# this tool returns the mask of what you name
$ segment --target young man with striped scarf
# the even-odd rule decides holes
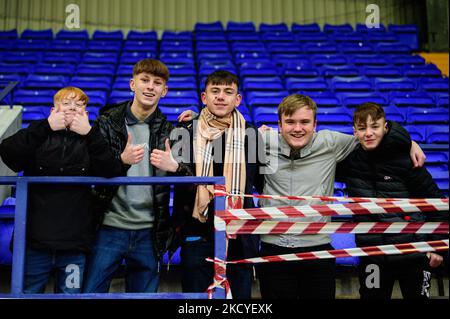
[[[225,176],[227,192],[235,194],[247,194],[253,192],[253,188],[259,177],[258,144],[264,146],[257,129],[246,121],[237,108],[242,98],[238,91],[239,85],[238,78],[230,72],[219,70],[208,75],[201,97],[204,107],[197,118],[189,122],[181,123],[172,135],[189,133],[189,138],[181,141],[181,148],[188,151],[189,156],[183,160],[189,164],[196,176]],[[205,262],[206,257],[214,257],[213,186],[180,185],[175,187],[173,214],[173,218],[181,243],[182,286],[183,292],[205,292],[212,283],[214,274],[213,263]],[[234,298],[243,299],[251,298],[252,274],[252,267],[248,265],[233,265],[227,268],[227,275]],[[258,255],[258,237],[250,235],[243,235],[229,241],[228,259],[239,259]],[[228,197],[226,204],[227,208],[252,208],[254,204],[252,198]],[[178,146],[176,142],[172,150]]]

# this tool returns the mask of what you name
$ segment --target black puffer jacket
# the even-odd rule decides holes
[[[410,138],[405,129],[395,122],[389,122],[389,130],[378,147],[372,151],[365,151],[360,145],[342,162],[337,166],[337,180],[346,183],[349,196],[356,197],[396,198],[442,198],[443,196],[431,176],[425,168],[414,169],[409,153],[411,142]],[[360,222],[401,222],[448,221],[448,212],[442,212],[422,213],[418,212],[407,214],[379,214],[355,216],[354,220]],[[374,234],[368,235],[362,234],[356,236],[357,246],[367,246],[413,242],[427,240],[434,240],[443,237],[436,235],[414,234]]]
[[[107,141],[111,149],[116,160],[121,163],[120,156],[126,146],[128,137],[125,122],[127,104],[131,103],[129,101],[116,105],[108,106],[101,110],[100,115],[97,119],[101,132]],[[162,185],[153,185],[153,199],[155,216],[154,227],[154,237],[158,258],[162,258],[172,239],[173,233],[170,222],[169,202],[170,198],[170,186]],[[150,151],[154,149],[165,150],[165,140],[168,138],[173,127],[170,123],[166,121],[166,118],[157,107],[156,109],[153,118],[149,125],[150,135],[148,144]],[[98,209],[105,211],[118,190],[118,186],[111,187],[96,187],[97,203]],[[167,176],[166,172],[153,167],[154,176]],[[122,164],[121,175],[126,176],[129,165]]]
[[[0,155],[5,164],[16,172],[23,170],[25,176],[96,176],[109,177],[119,174],[120,168],[116,164],[110,151],[98,128],[94,126],[86,136],[82,136],[68,130],[52,131],[47,120],[32,122],[27,129],[23,129],[3,141],[0,145]],[[73,185],[31,184],[29,188],[29,194],[27,224],[27,244],[33,248],[52,252],[73,251],[88,252],[93,241],[96,221],[93,213],[91,185]]]

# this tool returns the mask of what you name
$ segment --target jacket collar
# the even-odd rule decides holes
[[[304,158],[302,157],[308,156],[311,152],[314,141],[318,133],[314,133],[312,138],[310,142],[305,146],[297,152],[290,147],[282,136],[283,135],[279,134],[279,152],[286,157],[290,158],[292,154],[293,155],[293,159]]]

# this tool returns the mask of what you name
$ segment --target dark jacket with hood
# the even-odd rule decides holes
[[[443,198],[442,194],[425,167],[414,169],[410,155],[411,140],[405,129],[395,122],[388,122],[389,130],[375,150],[365,151],[360,145],[343,161],[337,166],[337,180],[346,183],[348,196],[353,197],[398,198]],[[420,234],[358,234],[356,238],[357,247],[393,244],[442,239],[447,236]],[[448,221],[448,212],[432,212],[426,213],[417,212],[405,214],[378,214],[354,216],[354,220],[358,222],[403,222]],[[414,256],[388,256],[386,257],[375,257],[380,261],[414,258]],[[411,254],[418,257],[419,254]]]
[[[92,176],[111,177],[120,173],[120,168],[114,160],[107,144],[103,138],[98,127],[94,125],[88,134],[83,136],[68,130],[53,131],[50,127],[49,122],[45,120],[32,122],[28,128],[21,130],[3,141],[0,145],[0,155],[5,164],[16,172],[23,171],[25,176]],[[95,237],[96,218],[92,206],[91,185],[37,184],[30,184],[29,188],[27,224],[27,245],[32,248],[52,252],[88,252]]]

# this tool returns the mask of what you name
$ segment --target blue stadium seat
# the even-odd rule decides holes
[[[407,122],[411,124],[416,123],[431,123],[444,124],[449,122],[449,110],[446,108],[423,108],[409,107],[408,110]]]
[[[391,77],[399,78],[402,77],[402,73],[400,68],[396,67],[388,66],[372,66],[368,67],[361,67],[360,70],[361,75],[363,75],[371,78],[376,77],[380,77],[384,78]]]
[[[15,49],[16,51],[29,52],[34,52],[32,51],[41,52],[46,51],[49,47],[50,41],[48,40],[25,39],[24,39],[20,39],[15,41]]]
[[[165,97],[160,99],[159,104],[162,107],[182,107],[193,106],[197,107],[201,104],[197,96],[193,97],[169,97]],[[181,92],[183,91],[178,91]]]
[[[288,25],[287,27],[286,23],[271,24],[265,23],[261,23],[259,26],[259,30],[261,33],[270,32],[288,32]]]
[[[80,62],[81,58],[81,54],[78,52],[47,52],[43,57],[42,62],[49,63],[64,63],[77,64]]]
[[[76,75],[70,81],[69,85],[73,86],[78,87],[86,91],[101,91],[110,92],[111,86],[112,78],[107,76],[84,76]]]
[[[426,127],[418,125],[413,125],[415,126],[406,125],[408,126],[404,126],[404,127],[408,132],[412,140],[413,140],[418,143],[425,143],[426,141]]]
[[[6,87],[10,82],[18,82],[22,81],[23,77],[21,75],[12,73],[13,74],[1,74],[0,72],[0,88]],[[7,103],[9,102],[5,102],[3,103]],[[1,65],[0,67],[1,69]]]
[[[231,51],[236,54],[236,53],[253,52],[266,52],[267,50],[263,43],[261,42],[233,42],[231,45]]]
[[[218,42],[222,42],[222,43],[227,41],[226,36],[224,32],[200,32],[195,34],[195,39],[197,43],[201,42],[205,43]]]
[[[183,99],[181,98],[190,99],[196,99],[198,104],[199,97],[197,91],[181,90],[169,90],[165,98],[176,98]]]
[[[261,37],[260,37],[259,33],[253,32],[229,32],[228,31],[227,36],[228,41],[232,43],[235,42],[247,43],[248,42],[257,42],[261,41]]]
[[[192,52],[162,52],[159,54],[159,58],[161,59],[170,58],[175,59],[173,58],[188,59],[193,60],[194,56]]]
[[[172,76],[196,76],[197,73],[195,68],[194,65],[174,64],[169,64],[171,65],[167,65],[169,70],[169,74]]]
[[[238,66],[239,65],[246,62],[272,62],[268,53],[264,51],[265,52],[253,52],[235,53],[235,62]]]
[[[309,92],[298,92],[301,93],[305,93],[315,101],[316,105],[320,108],[324,107],[326,108],[337,107],[342,106],[341,100],[337,97],[336,97],[334,93],[324,92],[311,92],[307,91]]]
[[[286,79],[287,78],[291,78],[295,77],[304,78],[316,78],[320,76],[320,74],[318,68],[316,68],[310,65],[306,65],[300,64],[293,62],[295,63],[288,63],[286,64],[283,72]]]
[[[425,59],[419,55],[400,55],[396,54],[396,55],[391,56],[390,61],[395,65],[403,66],[406,65],[424,65],[425,63]]]
[[[278,108],[276,107],[256,107],[254,108],[253,109],[253,116],[254,122],[257,127],[262,126],[260,125],[265,124],[269,123],[274,124],[278,123]]]
[[[152,41],[150,42],[156,41],[158,40],[157,33],[156,31],[142,31],[130,30],[127,35],[126,39],[128,40],[139,41]]]
[[[259,76],[277,76],[278,74],[277,68],[275,64],[271,63],[262,63],[260,62],[256,63],[246,62],[241,64],[240,69],[240,76],[242,77]]]
[[[262,34],[262,40],[266,42],[276,43],[281,42],[286,42],[290,43],[294,42],[294,36],[292,32],[284,32],[280,31],[278,32],[266,32]]]
[[[197,42],[196,47],[196,52],[198,53],[202,53],[202,52],[206,53],[223,52],[229,52],[228,43],[225,41],[221,42]]]
[[[53,38],[53,33],[52,29],[38,30],[25,29],[22,33],[21,36],[22,39],[35,39],[48,40],[52,40]]]
[[[368,55],[364,55],[360,54],[362,55],[355,55],[353,59],[353,63],[358,66],[378,65],[382,65],[384,66],[389,65],[389,63],[386,57],[382,56]]]
[[[32,89],[59,89],[67,85],[69,78],[64,76],[58,75],[50,75],[30,74],[26,79],[23,85],[23,88]]]
[[[134,65],[134,64],[143,59],[152,59],[156,58],[156,54],[153,52],[123,52],[121,56],[120,57],[120,64],[130,64]]]
[[[348,92],[344,93],[340,93],[336,96],[341,100],[343,105],[347,107],[355,107],[359,105],[367,102],[371,102],[376,103],[383,106],[388,106],[389,101],[385,95],[377,93],[372,92],[364,93],[360,92],[356,93],[355,92],[351,93]]]
[[[0,206],[0,215],[3,217],[0,217],[0,266],[11,266],[12,262],[12,254],[10,250],[10,244],[12,236],[14,225],[14,206],[7,207],[5,206]]]
[[[383,92],[390,91],[415,91],[417,88],[416,82],[413,81],[407,78],[375,78],[374,80],[375,88],[379,91]]]
[[[417,92],[392,92],[389,94],[390,102],[391,104],[400,107],[414,106],[415,107],[433,107],[435,103],[432,97],[425,93]]]
[[[199,22],[195,23],[194,28],[194,30],[197,34],[197,32],[224,32],[224,29],[222,23],[219,21],[215,21],[217,22],[205,23],[201,23]]]
[[[355,29],[356,32],[365,33],[382,33],[386,32],[386,27],[382,24],[378,25],[380,26],[369,28],[366,24],[358,23],[357,22]]]
[[[333,25],[326,23],[325,25],[324,23],[323,31],[327,33],[348,33],[353,32],[353,27],[348,22],[347,24]]]
[[[424,150],[424,152],[426,156],[426,164],[443,164],[447,165],[449,160],[449,153],[448,151],[444,151]]]
[[[123,64],[119,65],[116,72],[116,76],[121,77],[131,77],[133,73],[133,69],[134,65],[130,64]]]
[[[257,108],[264,107],[277,108],[285,96],[279,97],[281,96],[276,96],[274,97],[254,97],[250,99],[248,99],[248,104],[253,111]],[[255,120],[257,119],[254,115]]]
[[[161,42],[160,51],[161,53],[168,52],[193,52],[193,45],[191,41],[179,41],[171,42],[163,41]]]
[[[446,78],[428,78],[420,79],[420,85],[422,89],[423,90],[427,92],[447,92],[448,94],[449,88],[449,81],[448,77],[444,77]]]
[[[151,52],[156,53],[157,51],[157,45],[158,47],[157,41],[153,41],[133,40],[128,40],[124,42],[123,51],[126,52],[142,52],[146,53],[147,52]]]
[[[295,40],[300,43],[305,44],[324,43],[328,43],[329,39],[327,35],[323,33],[305,33],[301,32],[303,33],[294,33],[295,35]]]
[[[449,94],[448,92],[446,93],[438,93],[434,94],[434,97],[436,104],[437,107],[444,107],[448,108],[450,107],[449,98]]]
[[[255,91],[260,90],[265,91],[269,91],[284,90],[284,87],[280,78],[272,76],[273,77],[247,77],[243,79],[243,89],[246,91]]]
[[[430,77],[438,77],[438,78],[442,77],[441,71],[433,64],[427,64],[423,65],[408,65],[404,66],[403,71],[405,76],[412,77],[423,77],[421,78]]]
[[[134,92],[130,91],[112,91],[110,95],[108,100],[108,104],[115,104],[130,100],[132,100],[134,97]]]
[[[321,75],[327,78],[332,77],[338,76],[343,77],[356,77],[360,75],[358,68],[356,68],[352,66],[346,65],[323,65],[320,69],[320,71]]]
[[[332,234],[331,237],[331,245],[336,249],[356,248],[355,238],[355,234]],[[356,267],[359,263],[359,257],[345,257],[341,258],[336,258],[336,265]]]
[[[323,124],[336,123],[348,123],[349,126],[351,126],[352,120],[352,115],[348,109],[344,107],[336,107],[332,108],[318,108],[317,111],[317,120],[318,122]]]
[[[89,110],[94,110],[94,106],[96,108],[105,106],[107,101],[107,93],[104,91],[88,91],[87,94],[89,99],[88,103],[88,107],[92,107],[93,108]],[[98,115],[98,109],[95,110],[97,110],[96,115]]]
[[[122,41],[124,37],[123,33],[121,30],[111,31],[95,30],[93,33],[92,38],[93,40],[108,41]]]
[[[193,39],[193,35],[191,31],[182,31],[178,32],[170,31],[164,31],[162,35],[162,36],[161,40],[164,41],[170,40],[175,41],[192,41]]]
[[[58,39],[52,41],[49,47],[49,51],[58,52],[62,51],[63,52],[83,52],[87,49],[86,41],[82,40],[64,39]]]
[[[12,74],[27,75],[33,72],[34,68],[34,66],[30,64],[25,64],[13,63],[15,64],[7,63],[0,63],[0,74]]]
[[[395,33],[398,37],[399,41],[404,44],[409,46],[413,51],[417,51],[419,48],[419,33],[418,26],[414,24],[407,24],[399,25],[389,24],[389,31]]]
[[[435,181],[439,189],[444,192],[445,196],[449,197],[448,196],[449,190],[449,174],[448,170],[446,171],[441,171],[429,172],[432,173],[433,180]]]
[[[199,113],[199,109],[195,106],[191,105],[192,106],[182,107],[169,107],[161,106],[159,107],[162,113],[166,116],[168,121],[174,124],[178,122],[177,117],[183,112],[187,110],[191,110],[197,113]]]
[[[197,82],[196,77],[192,76],[180,77],[182,76],[170,76],[168,84],[169,90],[197,90]]]
[[[204,61],[215,61],[232,60],[232,55],[228,52],[216,52],[214,53],[198,53],[197,56],[197,62],[201,63],[200,64]]]
[[[384,43],[393,43],[398,42],[398,38],[396,34],[390,32],[386,32],[382,33],[383,32],[368,32],[366,36],[366,41],[371,44]]]
[[[28,122],[38,120],[42,120],[48,118],[50,111],[51,108],[48,106],[24,106],[23,109],[22,119],[24,122]]]
[[[370,54],[374,53],[374,47],[366,43],[357,43],[359,44],[353,43],[341,43],[339,47],[340,51],[344,54]]]
[[[113,77],[115,73],[115,69],[116,69],[114,65],[104,64],[90,64],[80,63],[77,68],[76,73],[76,75],[91,76],[104,76]]]
[[[27,63],[35,63],[39,62],[42,58],[42,53],[34,52],[22,52],[16,51],[18,52],[9,52],[4,54],[2,58],[2,62],[11,63],[18,63],[22,64]]]
[[[114,82],[111,88],[114,91],[129,91],[130,89],[130,80],[131,76],[129,73],[128,76],[117,77]]]
[[[315,43],[307,43],[303,45],[303,51],[308,54],[334,54],[338,53],[338,49],[337,45],[331,42],[319,42]]]
[[[92,52],[113,52],[118,53],[121,51],[122,45],[122,41],[102,40],[92,40],[88,41],[87,49]]]
[[[316,66],[327,65],[336,66],[340,66],[344,65],[347,66],[348,64],[347,58],[345,56],[336,54],[326,55],[318,54],[320,55],[315,55],[311,57],[311,63]]]
[[[252,22],[240,22],[230,21],[227,23],[226,30],[228,32],[254,32],[256,31],[256,27],[254,23]]]
[[[329,35],[330,39],[340,44],[344,43],[348,44],[353,43],[356,45],[361,45],[365,42],[365,38],[362,34],[354,32],[350,32],[352,33],[339,33],[331,34]]]
[[[38,105],[40,106],[45,105],[49,106],[53,105],[53,97],[57,90],[26,90],[20,89],[15,92],[14,97],[14,103],[18,105]]]
[[[411,49],[409,46],[396,43],[380,43],[375,46],[376,51],[380,54],[409,54],[411,53]]]
[[[86,41],[89,39],[89,35],[87,30],[74,30],[76,31],[68,30],[64,30],[62,29],[56,33],[55,39],[62,40],[77,40]]]
[[[321,124],[318,120],[317,125],[317,131],[324,130],[329,130],[338,132],[350,135],[353,135],[353,129],[352,125],[348,124],[332,124],[334,123]]]
[[[328,90],[328,83],[322,78],[296,78],[288,77],[290,78],[286,78],[286,87],[288,91],[292,94],[300,91],[304,92],[309,91],[324,91]]]
[[[426,142],[429,143],[444,143],[448,144],[449,142],[449,126],[447,125],[435,125],[431,126],[426,127]],[[447,118],[448,120],[448,115]]]
[[[317,33],[322,32],[318,23],[304,24],[292,23],[291,28],[292,32],[297,33]]]
[[[83,56],[81,62],[81,63],[90,64],[108,64],[113,65],[117,64],[118,59],[118,55],[117,53],[113,53],[107,52],[108,53],[94,52],[86,52]]]
[[[14,51],[16,48],[16,40],[4,40],[0,38],[0,61],[1,59],[1,55],[3,54],[2,52]]]
[[[384,111],[386,115],[386,119],[392,121],[394,121],[400,123],[405,123],[407,118],[407,111],[405,110],[403,110],[394,106],[387,106],[389,107],[384,107]]]
[[[0,40],[10,40],[8,41],[16,40],[18,37],[18,33],[16,29],[10,29],[12,30],[8,30],[0,31]]]
[[[349,92],[372,91],[372,84],[370,80],[366,77],[362,76],[354,77],[344,77],[336,76],[331,79],[331,85],[332,89],[336,92],[340,92],[344,91]]]

